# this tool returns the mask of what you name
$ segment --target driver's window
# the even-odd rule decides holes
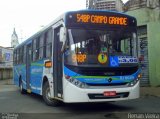
[[[128,38],[129,39],[125,39],[121,40],[121,50],[124,54],[128,54],[129,56],[130,52],[130,39]]]

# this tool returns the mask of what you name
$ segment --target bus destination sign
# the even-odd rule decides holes
[[[76,19],[77,23],[84,23],[99,24],[104,24],[115,25],[119,25],[124,26],[128,25],[128,21],[127,17],[115,16],[98,15],[92,14],[83,14],[77,13],[76,15]]]
[[[68,12],[65,18],[66,26],[66,27],[70,27],[87,28],[103,28],[107,29],[112,28],[118,28],[116,27],[123,28],[130,28],[128,27],[136,28],[137,24],[137,22],[135,18],[124,14],[114,12],[100,11],[79,11],[75,12]]]

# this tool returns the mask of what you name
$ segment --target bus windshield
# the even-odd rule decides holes
[[[65,63],[71,65],[99,65],[97,58],[100,53],[106,54],[108,57],[111,56],[134,56],[136,53],[136,44],[135,45],[132,43],[136,43],[136,37],[136,33],[132,31],[122,30],[111,30],[113,31],[105,30],[98,30],[78,29],[68,29],[67,39],[65,49]]]

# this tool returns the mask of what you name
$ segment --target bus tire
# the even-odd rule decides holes
[[[26,94],[26,91],[23,87],[22,80],[20,80],[20,84],[19,85],[21,94]]]
[[[43,98],[46,104],[50,106],[59,106],[60,102],[58,100],[52,99],[48,96],[50,96],[50,90],[48,82],[45,82],[43,87],[42,92]]]

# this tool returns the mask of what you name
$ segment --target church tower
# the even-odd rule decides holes
[[[15,48],[19,43],[18,40],[18,36],[15,30],[15,29],[14,27],[13,33],[11,37],[11,47]]]

